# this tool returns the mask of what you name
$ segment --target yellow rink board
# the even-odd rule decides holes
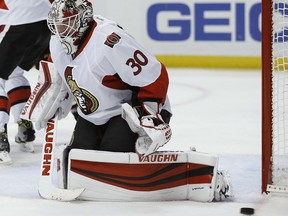
[[[250,69],[260,69],[261,67],[261,59],[260,57],[256,57],[222,56],[188,56],[182,55],[184,56],[178,55],[156,55],[157,59],[161,62],[167,67],[175,67],[186,68],[184,67],[190,68],[188,67],[195,68],[217,68]]]

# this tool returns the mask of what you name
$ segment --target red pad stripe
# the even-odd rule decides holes
[[[136,191],[151,191],[191,184],[211,183],[214,167],[189,163],[152,164],[119,164],[113,163],[93,162],[77,160],[71,160],[71,171],[95,180],[123,188]]]
[[[39,90],[35,98],[31,107],[31,109],[29,113],[29,118],[31,118],[31,116],[37,104],[46,91],[50,88],[51,84],[51,78],[49,70],[48,63],[46,62],[39,62],[41,63],[44,75],[44,81],[45,79],[43,86]]]

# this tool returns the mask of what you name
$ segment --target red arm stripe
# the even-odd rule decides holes
[[[2,1],[0,1],[0,9],[6,10],[10,10],[9,9],[6,4],[4,0]]]
[[[159,102],[164,103],[165,101],[169,83],[169,80],[167,71],[164,65],[162,63],[161,72],[161,73],[157,80],[151,84],[144,87],[140,88],[137,96],[140,101],[146,100],[150,98],[159,100]]]

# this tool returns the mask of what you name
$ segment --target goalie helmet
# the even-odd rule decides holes
[[[85,32],[88,28],[90,23],[93,19],[93,8],[91,3],[87,0],[55,0],[52,5],[48,15],[48,21],[47,19],[48,26],[51,32],[59,37],[59,39],[64,49],[66,54],[75,54],[77,50],[81,40]]]

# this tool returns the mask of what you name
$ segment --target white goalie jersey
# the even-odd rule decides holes
[[[0,3],[0,25],[18,25],[36,22],[47,19],[48,12],[51,6],[51,1],[47,0],[1,0]]]
[[[166,69],[156,58],[140,45],[128,34],[114,22],[98,16],[94,17],[95,21],[75,55],[72,57],[66,54],[57,36],[52,36],[50,44],[51,57],[62,79],[70,90],[78,107],[78,112],[81,117],[97,125],[104,124],[112,117],[117,115],[121,115],[122,109],[121,104],[126,102],[130,103],[132,97],[137,101],[156,101],[161,104],[165,103],[168,85],[169,80]]]

